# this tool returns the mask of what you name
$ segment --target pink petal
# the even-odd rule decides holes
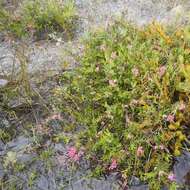
[[[117,57],[117,56],[116,52],[112,52],[111,57],[112,59],[116,59]]]
[[[70,158],[74,158],[74,157],[77,152],[76,148],[74,147],[70,147],[68,150],[68,155]]]
[[[168,180],[170,180],[172,182],[176,181],[176,178],[174,174],[172,173],[171,172],[168,176]]]
[[[134,68],[133,67],[132,72],[134,76],[138,76],[139,74],[139,70],[136,68]]]
[[[186,107],[184,103],[181,103],[179,107],[180,112],[181,111],[184,111]]]
[[[73,159],[75,162],[79,161],[80,157],[80,155],[79,154],[75,154],[73,158]]]
[[[174,122],[174,115],[170,114],[169,114],[166,119],[168,122]]]
[[[165,67],[167,66],[161,66],[159,69],[159,76],[162,77],[165,73],[167,68]]]
[[[117,86],[116,85],[116,80],[109,80],[109,85],[113,87]]]
[[[113,170],[113,169],[117,168],[118,164],[117,166],[117,161],[114,159],[112,159],[112,162],[109,168],[109,170]]]
[[[136,153],[138,157],[140,157],[144,155],[144,150],[142,146],[138,147],[138,148]]]

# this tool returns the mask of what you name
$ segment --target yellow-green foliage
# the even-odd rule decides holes
[[[18,10],[13,13],[10,12],[1,6],[0,11],[0,30],[10,33],[18,37],[29,36],[32,34],[39,35],[43,33],[47,33],[55,31],[65,32],[67,35],[71,35],[76,25],[75,20],[76,22],[77,17],[73,1],[68,1],[64,3],[58,0],[31,0],[23,2]]]
[[[182,149],[185,149],[185,145],[188,140],[190,119],[190,94],[190,74],[190,32],[188,27],[171,32],[166,29],[157,23],[153,23],[143,29],[139,29],[124,22],[118,22],[106,31],[98,31],[91,35],[89,40],[85,42],[84,54],[80,61],[82,65],[73,71],[64,73],[62,78],[63,86],[55,91],[56,95],[59,99],[59,104],[60,109],[72,115],[80,125],[84,127],[78,138],[80,146],[85,146],[88,157],[91,158],[95,173],[98,174],[110,172],[110,165],[115,159],[118,165],[115,169],[119,171],[128,182],[131,176],[136,176],[149,185],[152,190],[160,189],[161,186],[166,185],[173,188],[174,183],[168,180],[168,175],[172,168],[173,157],[181,154]]]

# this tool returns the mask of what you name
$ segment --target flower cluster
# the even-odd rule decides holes
[[[118,164],[117,165],[117,160],[116,159],[112,159],[111,165],[109,166],[109,170],[113,170],[117,168]]]
[[[84,153],[83,151],[76,151],[78,150],[74,147],[70,147],[67,152],[68,157],[70,161],[74,162],[78,162],[81,158]]]

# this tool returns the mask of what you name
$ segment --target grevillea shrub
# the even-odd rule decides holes
[[[109,174],[110,172],[117,171],[121,173],[123,179],[130,182],[131,176],[136,176],[149,185],[152,190],[160,189],[163,186],[167,186],[171,189],[175,189],[175,177],[172,172],[173,163],[175,156],[179,156],[183,150],[189,150],[190,118],[190,36],[190,31],[188,27],[179,29],[171,32],[157,23],[153,23],[142,29],[132,26],[129,24],[119,21],[105,31],[94,32],[84,43],[84,53],[80,59],[81,65],[72,71],[65,72],[62,76],[61,80],[63,85],[55,91],[59,104],[60,109],[66,113],[69,113],[80,127],[76,144],[85,147],[85,153],[91,161],[93,170],[95,175]]]

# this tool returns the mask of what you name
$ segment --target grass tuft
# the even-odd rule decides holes
[[[64,33],[67,38],[72,37],[75,28],[77,17],[76,12],[73,1],[63,2],[59,0],[31,0],[27,1],[23,1],[18,9],[12,13],[4,8],[2,5],[0,8],[0,31],[7,32],[12,35],[20,38],[33,35],[37,37],[44,36],[44,34],[52,33],[56,31]]]

